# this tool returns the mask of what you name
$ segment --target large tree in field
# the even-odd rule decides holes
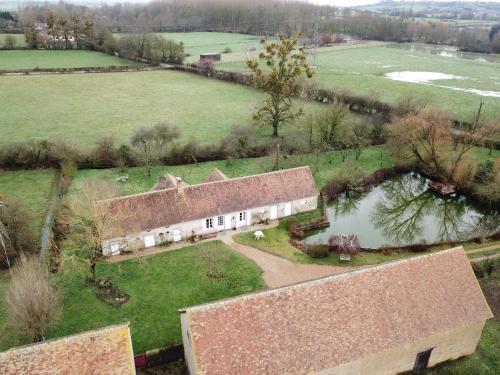
[[[278,137],[278,130],[280,126],[293,120],[303,114],[302,109],[294,110],[292,98],[300,93],[300,79],[304,76],[311,78],[315,71],[310,67],[307,61],[306,54],[303,48],[297,48],[298,40],[296,36],[289,39],[280,35],[278,41],[269,41],[265,37],[261,41],[265,46],[264,51],[260,53],[259,58],[265,66],[262,68],[258,61],[251,59],[247,60],[247,65],[253,73],[255,83],[257,87],[263,89],[267,94],[267,98],[260,108],[259,107],[254,115],[254,120],[263,125],[273,126],[273,137]]]
[[[14,330],[18,331],[31,337],[36,342],[43,341],[46,329],[58,319],[62,308],[60,296],[55,286],[51,281],[49,272],[45,264],[39,262],[35,256],[29,257],[21,255],[11,273],[11,280],[6,290],[5,297],[5,307],[8,325]]]

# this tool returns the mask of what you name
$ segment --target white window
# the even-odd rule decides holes
[[[210,229],[213,228],[213,219],[211,218],[207,218],[209,219],[206,219],[205,223],[205,227],[206,229]]]
[[[113,255],[121,253],[120,252],[120,246],[118,242],[112,242],[110,246],[111,250],[111,254]]]
[[[239,221],[242,222],[246,222],[246,216],[247,218],[246,214],[247,215],[246,211],[242,212],[240,212],[239,215]]]
[[[220,227],[224,227],[224,216],[218,216],[218,226]]]

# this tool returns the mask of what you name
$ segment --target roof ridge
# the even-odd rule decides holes
[[[130,327],[130,321],[126,321],[128,322],[119,323],[111,325],[93,329],[81,332],[74,333],[66,336],[58,337],[38,342],[33,343],[11,348],[3,352],[0,352],[0,357],[4,354],[9,354],[14,351],[20,351],[30,349],[34,349],[43,345],[44,344],[49,344],[53,342],[66,340],[78,337],[83,337],[88,336],[94,334],[98,332],[107,332],[112,331],[119,328]]]
[[[227,183],[231,181],[234,181],[267,175],[276,174],[282,174],[288,171],[303,169],[308,169],[310,172],[310,167],[306,165],[304,166],[284,169],[276,171],[269,172],[265,172],[253,175],[236,177],[225,180],[213,181],[207,182],[203,182],[198,184],[190,185],[183,187],[183,191],[201,186],[204,186],[210,184],[223,183]],[[156,194],[165,192],[171,190],[176,190],[176,186],[172,188],[162,189],[161,190],[151,191],[127,195],[101,200],[100,202],[107,202],[119,200],[126,199],[133,197]]]
[[[184,308],[178,309],[179,312],[187,312],[192,310],[207,309],[224,305],[238,299],[244,299],[259,296],[271,295],[282,290],[288,290],[321,283],[334,279],[338,279],[362,273],[371,272],[378,269],[382,269],[420,260],[453,252],[462,252],[465,256],[465,252],[463,246],[459,246],[444,250],[402,259],[394,260],[380,264],[372,265],[331,275],[324,276],[316,279],[298,282],[291,284],[259,291],[222,299],[218,301],[205,303]]]

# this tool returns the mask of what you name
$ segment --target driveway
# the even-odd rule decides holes
[[[270,287],[277,287],[318,278],[334,274],[349,271],[355,267],[344,267],[324,265],[317,265],[296,263],[281,257],[276,256],[249,246],[240,244],[234,241],[232,235],[225,235],[218,238],[239,253],[254,261],[263,271],[263,278],[266,284]]]

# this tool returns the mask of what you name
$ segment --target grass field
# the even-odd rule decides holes
[[[0,171],[0,201],[3,197],[7,199],[10,197],[15,198],[23,202],[33,217],[33,230],[37,232],[40,231],[47,208],[47,204],[49,197],[51,185],[54,173],[52,170],[42,170],[38,171],[18,171],[12,172]]]
[[[154,71],[150,72],[25,76],[0,76],[0,102],[2,106],[0,113],[0,144],[24,141],[30,139],[63,139],[87,147],[93,146],[98,139],[104,136],[112,136],[117,143],[128,143],[134,130],[141,126],[153,125],[159,122],[168,122],[179,127],[184,142],[193,137],[205,143],[211,143],[221,140],[233,126],[250,125],[256,105],[264,99],[264,94],[251,88],[210,79],[186,73],[170,71]],[[320,104],[298,102],[308,114],[326,106]],[[258,128],[259,136],[269,139],[270,129]]]
[[[86,269],[82,272],[69,272],[59,275],[59,285],[64,297],[63,315],[58,323],[48,331],[47,338],[59,337],[112,324],[130,321],[134,353],[139,354],[148,350],[174,343],[178,345],[181,341],[180,323],[178,309],[250,292],[265,287],[260,276],[261,270],[251,261],[233,251],[221,242],[215,241],[149,257],[112,264],[102,264],[97,267],[99,277],[111,276],[115,285],[122,291],[130,295],[132,299],[117,309],[97,299],[93,288],[85,286]],[[5,324],[5,313],[0,302],[0,351],[23,342],[23,338],[9,332]],[[214,279],[208,276],[208,262],[222,274],[221,278]],[[8,279],[6,272],[0,275],[0,299]]]
[[[15,50],[11,51],[0,51],[0,70],[28,69],[41,68],[68,68],[91,67],[123,66],[138,65],[133,61],[124,59],[98,52],[77,50],[67,50],[69,51],[59,50],[54,51],[46,50]]]
[[[190,54],[185,61],[191,62],[198,61],[201,53],[222,53],[227,48],[231,49],[231,53],[221,55],[222,61],[230,61],[235,57],[234,53],[240,56],[245,56],[246,52],[256,49],[261,45],[259,36],[234,33],[210,32],[191,32],[187,33],[161,33],[165,38],[184,43],[186,53]]]
[[[348,44],[317,49],[315,61],[313,55],[309,56],[310,63],[317,66],[315,80],[320,86],[332,89],[349,91],[361,94],[372,95],[384,101],[395,103],[405,95],[452,112],[458,119],[470,121],[477,111],[480,101],[484,101],[483,114],[486,119],[497,116],[500,110],[500,101],[498,97],[484,96],[456,90],[469,89],[491,91],[500,95],[500,71],[498,63],[449,57],[416,51],[409,51],[389,45],[375,45],[368,43],[364,44]],[[385,73],[401,71],[432,72],[444,73],[462,77],[462,79],[437,80],[422,84],[391,80],[384,77]],[[226,70],[245,71],[246,67],[243,59],[239,62],[220,63],[219,67]],[[481,58],[482,54],[477,54],[477,59]],[[443,86],[456,88],[455,90]]]
[[[26,45],[25,40],[24,34],[4,34],[0,33],[0,47],[2,47],[4,45],[5,39],[7,35],[12,35],[15,39],[15,46],[19,47],[23,47]],[[0,9],[1,11],[1,7]]]
[[[168,172],[176,176],[181,176],[183,180],[190,184],[201,183],[216,166],[230,178],[250,175],[272,171],[273,161],[268,157],[257,158],[239,159],[227,165],[226,161],[217,161],[175,166],[160,166],[154,167],[149,178],[144,167],[136,167],[124,169],[115,168],[111,169],[91,169],[78,171],[72,182],[70,195],[78,192],[83,182],[90,179],[104,180],[118,185],[125,195],[146,192],[157,182],[158,178]],[[341,161],[340,151],[319,154],[319,158],[313,155],[291,155],[282,165],[283,169],[307,165],[311,166],[318,189],[323,187],[327,181],[339,173],[344,164]],[[382,167],[390,167],[393,163],[383,146],[371,146],[364,150],[358,161],[358,165],[369,174]],[[125,183],[116,182],[116,176],[128,173],[129,178]]]

